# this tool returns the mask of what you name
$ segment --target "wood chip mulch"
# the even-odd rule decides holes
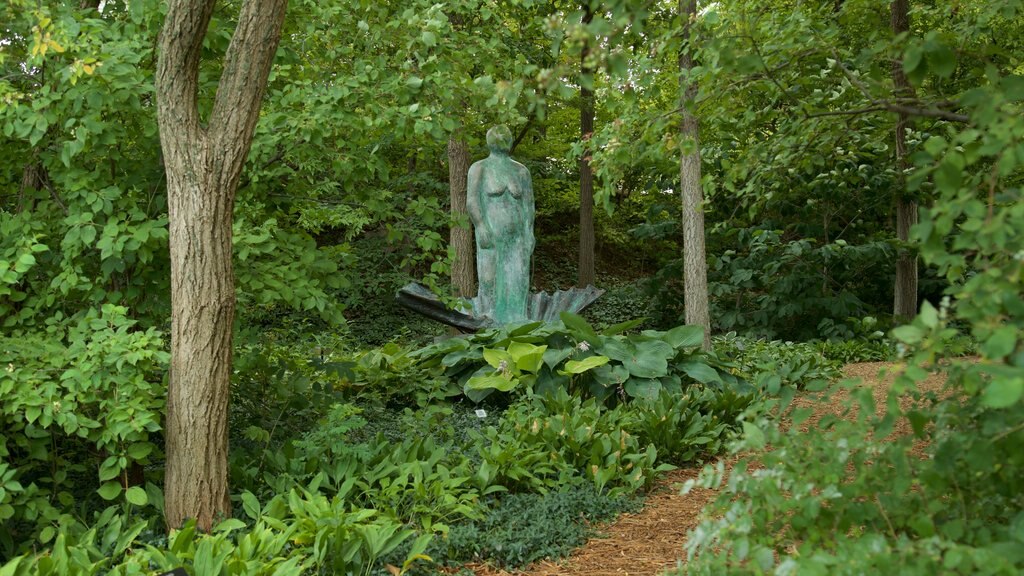
[[[466,565],[478,576],[546,576],[565,575],[592,576],[655,575],[677,566],[684,554],[683,548],[689,531],[698,525],[701,510],[714,499],[716,492],[696,487],[685,495],[680,494],[681,484],[699,474],[700,467],[678,470],[668,473],[646,500],[644,508],[636,513],[627,513],[602,528],[598,537],[593,538],[567,558],[557,561],[543,560],[520,572],[510,572],[482,564]],[[861,378],[861,386],[872,386],[878,412],[884,408],[886,393],[895,373],[903,367],[894,363],[862,363],[848,365],[844,371],[845,378]],[[828,399],[809,394],[800,395],[793,403],[797,406],[813,407],[815,413],[802,428],[817,422],[827,414],[850,417],[841,405],[848,393],[844,391]],[[939,374],[933,374],[920,387],[932,390],[940,390],[943,382]],[[900,421],[892,434],[904,434],[910,431],[908,422]],[[727,466],[735,461],[737,457],[730,457]]]

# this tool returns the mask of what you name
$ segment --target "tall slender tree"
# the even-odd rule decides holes
[[[895,202],[897,239],[901,244],[897,254],[893,313],[896,318],[909,319],[917,314],[918,302],[918,267],[917,256],[906,248],[911,228],[917,222],[918,206],[914,197],[908,195],[904,175],[909,166],[907,158],[906,133],[910,126],[910,115],[905,111],[899,111],[894,133],[897,172],[899,176],[897,180]],[[891,23],[892,33],[897,36],[909,32],[909,0],[894,0],[891,4]],[[898,58],[891,63],[892,76],[896,97],[910,99],[915,97],[914,89],[904,72],[902,60]]]
[[[580,186],[580,219],[578,273],[578,287],[585,287],[595,282],[595,250],[593,173],[590,161],[589,141],[594,131],[594,95],[593,91],[594,73],[590,61],[590,40],[585,40],[581,49],[580,72],[580,122],[581,138],[584,143],[584,150],[579,160]],[[584,11],[582,21],[584,25],[590,24],[595,16],[589,0],[583,5]]]
[[[451,276],[453,288],[457,297],[472,297],[475,291],[474,242],[473,232],[470,226],[458,224],[468,222],[467,201],[467,176],[469,165],[469,152],[467,143],[459,134],[453,134],[449,139],[447,151],[448,155],[451,218],[453,223],[450,230],[450,244],[454,252]]]
[[[710,349],[710,324],[705,247],[705,235],[701,178],[701,160],[699,144],[699,123],[693,110],[698,88],[690,73],[694,68],[692,27],[697,17],[697,0],[679,0],[679,12],[682,23],[682,42],[678,63],[680,75],[681,111],[680,135],[681,141],[680,177],[682,203],[682,226],[683,230],[685,319],[687,324],[701,326],[704,330],[704,349]]]
[[[172,311],[171,352],[166,429],[165,513],[168,527],[179,527],[187,518],[195,518],[200,529],[209,530],[219,517],[230,515],[228,484],[228,409],[235,296],[232,251],[233,208],[239,177],[249,151],[286,10],[287,0],[243,0],[237,26],[224,58],[223,69],[208,122],[204,126],[199,113],[198,81],[203,42],[217,1],[213,0],[169,0],[166,18],[159,38],[156,80],[157,113],[167,181]]]

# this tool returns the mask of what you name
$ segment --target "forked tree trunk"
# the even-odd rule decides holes
[[[595,248],[593,184],[593,174],[590,162],[590,150],[588,142],[592,135],[594,127],[594,97],[593,90],[588,88],[581,81],[580,100],[580,119],[581,137],[585,144],[584,149],[579,161],[580,183],[580,226],[578,272],[578,286],[582,288],[595,283]],[[593,70],[588,64],[590,52],[589,42],[585,42],[581,51],[581,77],[590,77],[590,82],[593,83]],[[583,24],[589,24],[594,17],[588,1],[584,7]]]
[[[456,296],[467,298],[475,295],[476,287],[474,264],[474,239],[471,225],[453,225],[450,230],[450,243],[454,252],[454,259],[451,272],[453,288]],[[453,222],[469,222],[467,207],[467,176],[469,165],[469,151],[466,142],[460,137],[454,135],[449,138],[448,150],[451,217]]]
[[[232,263],[232,216],[236,188],[252,139],[268,75],[280,36],[287,0],[243,0],[237,28],[229,46],[208,126],[201,126],[198,108],[198,71],[203,41],[216,0],[169,0],[167,15],[160,36],[156,83],[159,129],[167,177],[172,310],[171,353],[166,426],[165,514],[168,527],[177,528],[193,517],[201,530],[208,531],[219,519],[230,515],[228,476],[228,407],[235,297]]]
[[[691,29],[697,13],[696,0],[680,0],[679,10],[683,25],[683,43],[679,58],[679,67],[681,75],[681,99],[682,119],[679,131],[683,148],[680,164],[680,178],[682,194],[682,215],[684,263],[684,291],[686,324],[701,326],[704,330],[704,350],[710,349],[710,324],[705,247],[705,236],[701,179],[701,159],[699,147],[699,123],[691,108],[696,97],[698,88],[695,82],[687,77],[693,66]]]
[[[896,214],[896,229],[897,239],[902,244],[897,251],[893,314],[896,318],[906,320],[916,316],[918,305],[918,264],[916,254],[904,247],[909,240],[911,227],[918,221],[918,207],[915,199],[907,196],[904,175],[908,167],[906,143],[906,132],[910,126],[909,115],[899,112],[894,134],[896,155],[896,165],[898,176],[895,202]],[[898,35],[909,31],[909,0],[894,0],[891,4],[891,23],[893,35]],[[912,98],[915,94],[913,88],[904,72],[901,60],[897,58],[892,64],[892,74],[896,95],[902,98]]]

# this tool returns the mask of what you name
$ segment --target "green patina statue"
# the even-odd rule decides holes
[[[533,228],[535,208],[531,177],[526,167],[509,157],[513,137],[506,126],[495,126],[487,132],[486,139],[490,154],[488,158],[475,162],[469,169],[467,181],[467,207],[475,230],[478,294],[473,300],[473,316],[488,317],[498,325],[528,320],[528,301],[530,293],[530,262],[535,243]]]
[[[604,291],[593,286],[560,290],[550,293],[542,291],[530,293],[530,264],[535,244],[534,229],[534,194],[530,175],[526,167],[509,157],[513,137],[506,126],[496,126],[487,132],[487,143],[490,150],[490,156],[473,164],[468,171],[467,206],[475,230],[478,294],[471,302],[471,310],[464,306],[449,307],[425,285],[414,282],[402,288],[395,297],[400,304],[430,318],[465,331],[476,331],[486,328],[529,321],[552,322],[559,320],[561,312],[578,312],[596,300]]]

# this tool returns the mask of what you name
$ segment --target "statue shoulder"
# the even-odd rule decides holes
[[[513,160],[514,165],[516,170],[520,176],[530,177],[530,173],[528,168],[520,162]]]

